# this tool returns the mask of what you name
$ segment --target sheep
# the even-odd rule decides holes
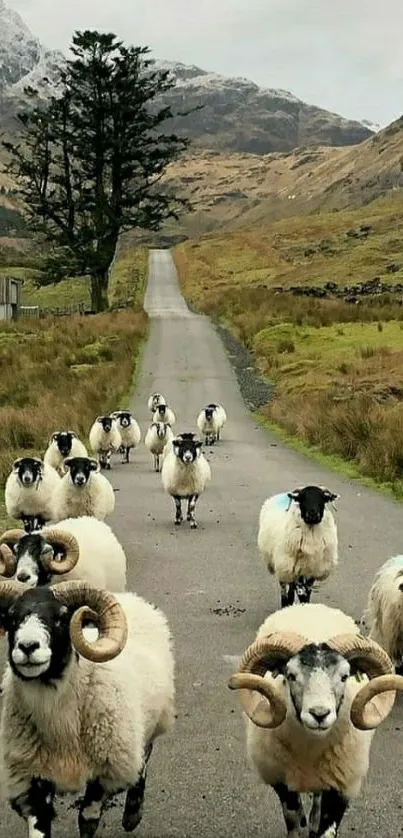
[[[255,640],[243,656],[238,672],[230,678],[228,685],[233,690],[239,689],[242,706],[245,714],[247,754],[263,782],[275,791],[281,803],[289,836],[299,836],[307,823],[300,795],[313,792],[313,804],[309,819],[309,836],[336,838],[342,818],[351,800],[358,796],[369,765],[370,748],[375,729],[389,714],[395,699],[395,690],[403,690],[403,677],[394,674],[391,659],[377,643],[361,636],[353,619],[339,610],[320,604],[300,604],[280,610],[270,615],[259,629]]]
[[[115,492],[109,480],[99,472],[99,465],[97,460],[89,457],[74,457],[65,459],[65,464],[67,471],[65,475],[61,480],[55,492],[52,507],[53,511],[52,520],[59,521],[63,518],[75,518],[83,516],[93,516],[102,521],[115,510]]]
[[[222,416],[218,408],[220,406],[213,404],[209,404],[200,412],[197,418],[197,426],[201,435],[204,435],[206,445],[210,444],[212,445],[219,440],[220,433],[223,423]]]
[[[369,637],[380,644],[384,648],[396,667],[402,667],[403,658],[403,555],[398,555],[386,561],[375,574],[368,596],[367,605],[364,617],[365,623],[369,631]]]
[[[47,449],[44,456],[44,462],[50,465],[58,471],[62,477],[65,473],[64,462],[67,457],[87,457],[87,450],[83,443],[78,438],[76,434],[72,431],[57,431],[52,434],[49,441]]]
[[[187,517],[192,529],[198,528],[195,518],[195,507],[199,496],[205,489],[211,479],[211,470],[208,462],[201,451],[202,442],[198,440],[185,438],[185,434],[175,438],[168,444],[171,446],[163,460],[161,475],[163,487],[174,499],[176,508],[175,525],[179,526],[183,520],[181,503],[183,498],[188,500]]]
[[[166,404],[160,404],[155,411],[153,415],[153,422],[163,422],[171,426],[175,424],[176,418],[174,413],[170,407]]]
[[[97,418],[90,429],[89,438],[91,447],[94,453],[98,455],[101,468],[111,469],[111,454],[119,451],[122,445],[122,438],[116,420],[111,416],[97,416]]]
[[[8,516],[22,521],[27,532],[40,527],[52,519],[52,506],[54,494],[61,480],[60,476],[56,470],[38,457],[24,457],[15,460],[5,485],[5,503]]]
[[[150,396],[148,403],[148,409],[151,413],[153,415],[157,409],[158,405],[165,405],[166,401],[165,397],[159,393],[155,393]]]
[[[135,593],[112,594],[82,582],[62,582],[59,586],[28,589],[14,581],[0,582],[0,619],[7,634],[8,654],[0,728],[2,768],[2,789],[13,810],[28,822],[30,837],[50,838],[56,793],[85,793],[78,803],[80,838],[92,838],[112,797],[122,791],[127,792],[121,826],[131,832],[141,822],[148,762],[156,739],[173,727],[175,702],[174,663],[171,634],[164,614]],[[98,638],[89,643],[96,630],[82,627],[88,611],[97,620]]]
[[[161,457],[168,442],[170,442],[174,437],[174,435],[169,424],[161,422],[152,422],[147,431],[145,438],[145,444],[146,446],[153,456],[154,464],[154,468],[156,472],[160,472],[160,467]]]
[[[338,563],[338,543],[337,528],[332,513],[325,507],[329,502],[333,502],[340,496],[325,488],[314,486],[307,486],[290,492],[274,495],[265,501],[260,512],[257,545],[270,573],[276,576],[280,584],[282,607],[293,604],[296,593],[300,602],[310,602],[312,590],[315,580],[325,580]]]
[[[141,431],[139,425],[136,420],[128,409],[124,410],[114,411],[111,415],[117,422],[122,441],[121,449],[122,459],[122,464],[129,463],[130,457],[130,449],[135,448],[140,444],[141,438]]]
[[[78,518],[67,518],[49,527],[27,534],[22,530],[8,530],[0,538],[0,574],[7,577],[16,576],[16,580],[32,587],[59,583],[65,580],[82,580],[101,588],[117,592],[126,590],[126,579],[127,561],[123,548],[111,528],[104,522],[89,516],[85,516]]]

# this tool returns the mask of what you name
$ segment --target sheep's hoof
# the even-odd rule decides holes
[[[176,526],[180,526],[182,522],[182,519],[175,519],[174,525],[175,524]]]
[[[198,526],[196,521],[192,520],[190,523],[190,528],[193,529],[197,529]]]
[[[142,803],[136,811],[130,811],[130,800],[129,802],[129,806],[126,802],[126,807],[123,816],[122,821],[122,825],[123,829],[127,832],[131,832],[135,830],[142,820],[143,811],[143,807]]]

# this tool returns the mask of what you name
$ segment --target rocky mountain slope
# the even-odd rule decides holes
[[[351,120],[305,103],[287,91],[261,88],[245,78],[227,78],[204,70],[195,66],[186,66],[179,63],[157,61],[158,66],[169,69],[178,82],[175,88],[164,96],[164,103],[171,105],[174,111],[188,109],[203,104],[202,111],[175,120],[175,129],[186,134],[198,147],[263,154],[278,151],[289,151],[301,145],[345,146],[361,142],[373,134],[372,128],[366,124]],[[29,30],[20,16],[0,1],[0,127],[12,128],[12,118],[24,98],[24,86],[39,87],[45,95],[52,87],[58,65],[64,60],[62,54],[45,48]]]

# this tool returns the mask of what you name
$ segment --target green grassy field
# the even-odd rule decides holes
[[[123,311],[87,316],[50,317],[39,320],[21,319],[13,323],[2,322],[0,330],[0,476],[2,487],[13,461],[18,456],[44,453],[50,434],[58,428],[73,428],[86,442],[89,429],[96,415],[115,409],[127,400],[136,371],[139,351],[147,332],[147,318],[142,308],[147,269],[146,251],[135,253],[127,250],[115,263],[111,279],[111,299],[117,302],[131,297],[133,305]],[[0,504],[0,524],[2,528],[15,523],[7,519],[4,504]],[[69,291],[69,300],[76,302],[78,298],[77,286],[73,283]],[[45,304],[50,305],[55,288],[45,288],[36,293],[50,292]],[[42,304],[34,295],[31,299],[31,304]]]
[[[177,246],[175,256],[183,293],[196,308],[221,320],[253,352],[261,373],[274,383],[274,399],[261,413],[268,421],[276,423],[289,435],[329,455],[343,458],[362,474],[387,486],[399,496],[403,493],[403,455],[401,449],[403,422],[403,293],[393,291],[392,283],[403,283],[403,199],[396,197],[390,200],[379,200],[361,210],[299,217],[250,231],[205,237]],[[322,286],[329,281],[343,287],[368,281],[377,277],[388,286],[388,293],[360,298],[356,305],[339,298],[320,299],[297,296],[286,291],[292,286]]]

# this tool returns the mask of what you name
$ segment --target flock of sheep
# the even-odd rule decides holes
[[[125,464],[141,439],[140,427],[128,409],[97,418],[88,435],[94,458],[72,431],[54,432],[44,456],[17,459],[6,482],[5,500],[9,516],[21,521],[23,528],[8,530],[0,538],[0,626],[8,637],[8,658],[1,685],[0,747],[4,793],[12,808],[28,822],[29,838],[50,838],[56,792],[85,793],[79,802],[79,838],[93,838],[109,800],[120,791],[126,793],[122,822],[125,831],[133,831],[141,821],[148,763],[155,739],[173,727],[175,715],[174,660],[172,637],[164,613],[137,594],[126,592],[127,560],[120,542],[104,520],[115,508],[115,493],[103,470],[111,468],[111,455],[120,451]],[[273,788],[281,802],[288,836],[298,838],[308,826],[310,838],[336,838],[349,801],[358,795],[368,770],[371,744],[375,730],[391,711],[397,690],[403,690],[403,678],[395,672],[403,657],[403,556],[392,558],[378,572],[369,593],[366,618],[370,634],[365,638],[352,618],[337,609],[309,602],[316,583],[327,578],[338,563],[338,530],[331,508],[338,496],[322,486],[305,486],[268,498],[260,510],[257,544],[261,556],[280,587],[281,607],[266,619],[229,680],[229,689],[238,690],[245,717],[247,752],[262,781]],[[210,465],[203,453],[203,442],[192,433],[173,434],[175,415],[161,394],[151,395],[148,404],[152,419],[144,439],[164,488],[175,502],[175,525],[183,523],[182,502],[187,501],[187,519],[195,530],[195,506],[211,479]],[[206,445],[218,442],[227,417],[222,405],[210,403],[199,413],[196,426]],[[307,818],[300,796],[311,794],[311,809]]]

